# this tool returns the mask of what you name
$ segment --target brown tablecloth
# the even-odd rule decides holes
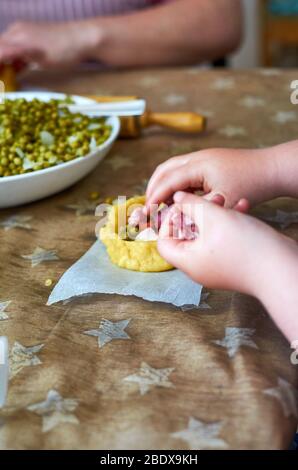
[[[22,207],[0,212],[0,222],[15,214],[32,216],[29,230],[24,228],[0,229],[0,302],[11,301],[0,313],[0,335],[8,336],[10,344],[11,379],[6,407],[0,411],[0,445],[1,449],[92,448],[100,449],[261,448],[288,448],[297,426],[297,366],[290,362],[291,349],[260,304],[252,298],[232,292],[206,291],[201,308],[184,311],[169,305],[147,302],[137,298],[112,295],[96,295],[49,307],[45,304],[52,288],[44,285],[49,278],[55,282],[94,242],[95,217],[91,213],[79,214],[64,207],[75,203],[82,206],[92,191],[98,191],[102,197],[142,192],[145,180],[159,163],[174,155],[214,146],[233,147],[266,146],[297,138],[297,111],[290,101],[290,82],[297,78],[298,71],[285,72],[254,70],[249,72],[211,71],[190,68],[107,73],[91,72],[70,73],[66,75],[36,74],[24,79],[24,85],[77,94],[132,94],[146,98],[151,109],[158,111],[191,110],[205,113],[210,118],[207,134],[199,136],[185,136],[154,129],[146,131],[141,139],[118,141],[109,156],[87,177],[73,187],[53,197]],[[275,217],[277,210],[298,212],[298,202],[283,199],[257,208],[257,215]],[[44,262],[33,268],[22,256],[33,252],[37,246],[58,252],[59,260]],[[292,223],[283,231],[298,240],[298,224]],[[106,324],[98,330],[103,319],[114,322],[131,319],[129,323]],[[110,333],[115,338],[101,348],[98,344],[107,339]],[[123,331],[130,338],[116,339]],[[96,330],[93,337],[83,333],[89,330]]]

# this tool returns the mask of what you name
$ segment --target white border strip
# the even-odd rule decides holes
[[[9,376],[9,372],[8,349],[8,342],[6,337],[0,337],[0,408],[4,406],[5,404],[7,393]]]

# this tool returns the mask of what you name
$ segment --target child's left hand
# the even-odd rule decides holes
[[[174,195],[174,206],[171,207],[169,216],[165,218],[159,233],[158,248],[162,256],[171,264],[186,272],[191,278],[207,287],[225,289],[236,290],[257,295],[257,289],[261,286],[258,277],[264,276],[262,270],[267,268],[264,261],[271,256],[271,244],[281,236],[267,225],[256,219],[234,210],[221,207],[200,197],[187,193],[179,192]],[[175,227],[171,225],[172,214],[175,210],[181,212],[190,218],[198,228],[198,238],[188,241],[175,238],[173,234]]]
[[[239,291],[257,297],[265,306],[279,327],[290,340],[298,339],[297,304],[298,300],[297,289],[298,267],[298,246],[296,242],[281,234],[257,219],[234,210],[224,208],[197,196],[187,193],[179,192],[174,195],[174,208],[191,218],[198,228],[199,235],[196,239],[187,241],[173,238],[171,223],[171,211],[162,224],[159,234],[158,249],[161,255],[171,264],[183,271],[193,279],[206,287]]]

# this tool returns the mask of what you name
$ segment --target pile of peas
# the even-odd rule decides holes
[[[30,101],[21,98],[13,100],[4,100],[0,105],[0,177],[18,175],[51,167],[86,155],[96,147],[107,140],[111,132],[111,127],[107,125],[105,118],[91,117],[78,113],[70,113],[65,102],[58,100],[52,100],[48,102],[44,102],[37,99]]]

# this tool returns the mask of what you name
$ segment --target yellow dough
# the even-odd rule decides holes
[[[129,199],[125,204],[113,206],[109,214],[107,223],[100,231],[100,238],[105,245],[110,258],[112,262],[122,268],[136,271],[147,272],[160,272],[169,270],[174,268],[170,264],[165,261],[158,253],[156,241],[130,241],[121,239],[118,233],[118,214],[120,213],[126,222],[129,214],[129,209],[131,206],[144,205],[145,201],[145,196],[140,196]]]

